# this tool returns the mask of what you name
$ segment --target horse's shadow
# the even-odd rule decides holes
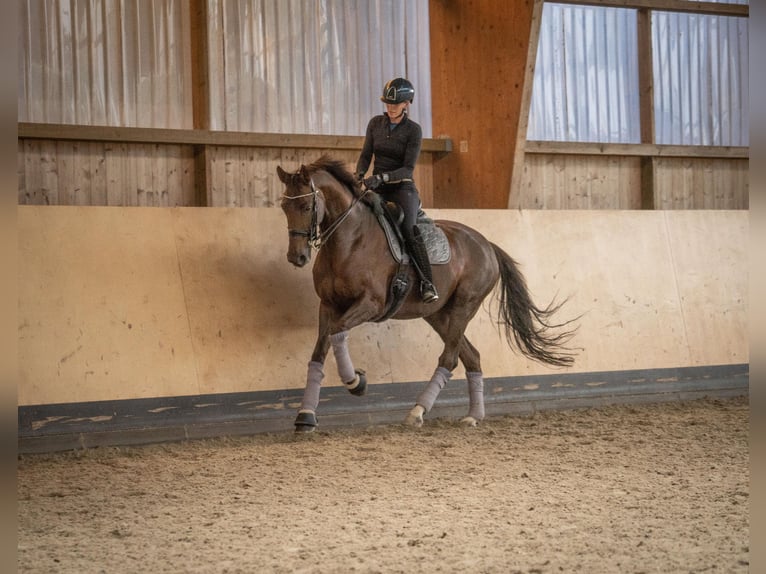
[[[295,355],[297,348],[302,356],[312,343],[316,330],[317,302],[310,271],[294,269],[287,262],[246,250],[237,253],[218,245],[210,247],[183,271],[184,295],[197,354],[208,355],[201,359],[224,367],[227,363],[255,371],[268,369],[272,360],[282,361],[273,355],[286,353],[285,342],[293,340],[291,355]],[[247,377],[246,372],[236,376]]]

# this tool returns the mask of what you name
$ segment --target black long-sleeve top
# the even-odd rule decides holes
[[[390,182],[394,183],[403,179],[412,179],[415,166],[420,152],[422,141],[422,131],[420,125],[406,117],[391,130],[389,118],[385,113],[372,118],[368,124],[364,144],[356,168],[356,174],[365,174],[374,155],[373,174],[379,174],[388,173]]]

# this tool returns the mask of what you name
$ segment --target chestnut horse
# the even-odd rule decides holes
[[[299,268],[310,262],[313,247],[317,251],[313,271],[314,288],[320,300],[318,334],[309,364],[303,399],[295,422],[296,432],[313,431],[317,424],[316,414],[325,358],[332,345],[340,378],[349,391],[357,395],[363,394],[367,383],[364,370],[354,368],[347,347],[348,332],[360,324],[388,319],[390,285],[399,267],[390,251],[384,231],[371,207],[374,192],[362,188],[341,162],[323,157],[291,174],[277,166],[278,176],[285,186],[281,206],[287,218],[289,234],[288,261]],[[553,323],[551,319],[562,303],[540,308],[534,304],[515,260],[473,228],[454,221],[438,220],[436,224],[448,238],[451,255],[447,263],[433,266],[433,278],[441,298],[436,303],[422,303],[417,288],[411,289],[391,319],[423,318],[442,339],[444,346],[433,375],[404,422],[415,427],[423,425],[423,414],[429,411],[460,360],[464,365],[468,382],[469,408],[464,424],[474,426],[484,417],[483,379],[479,353],[463,333],[485,299],[500,282],[498,321],[503,327],[509,346],[514,344],[526,357],[553,366],[567,366],[573,363],[573,354],[565,345],[577,329],[566,329],[573,322]],[[415,271],[410,269],[410,284],[419,284]]]

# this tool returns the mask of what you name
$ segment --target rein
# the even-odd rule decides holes
[[[319,227],[317,203],[317,196],[320,190],[314,185],[313,178],[309,178],[311,192],[295,196],[282,195],[282,199],[289,200],[312,196],[312,209],[311,222],[308,230],[288,229],[289,236],[297,236],[306,237],[310,246],[319,251],[348,216],[356,204],[367,194],[369,190],[365,188],[360,196],[355,196],[349,207],[322,232]]]

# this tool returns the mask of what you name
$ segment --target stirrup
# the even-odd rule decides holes
[[[430,303],[438,301],[439,297],[435,287],[434,287],[432,283],[425,281],[421,281],[421,298],[424,303]]]

